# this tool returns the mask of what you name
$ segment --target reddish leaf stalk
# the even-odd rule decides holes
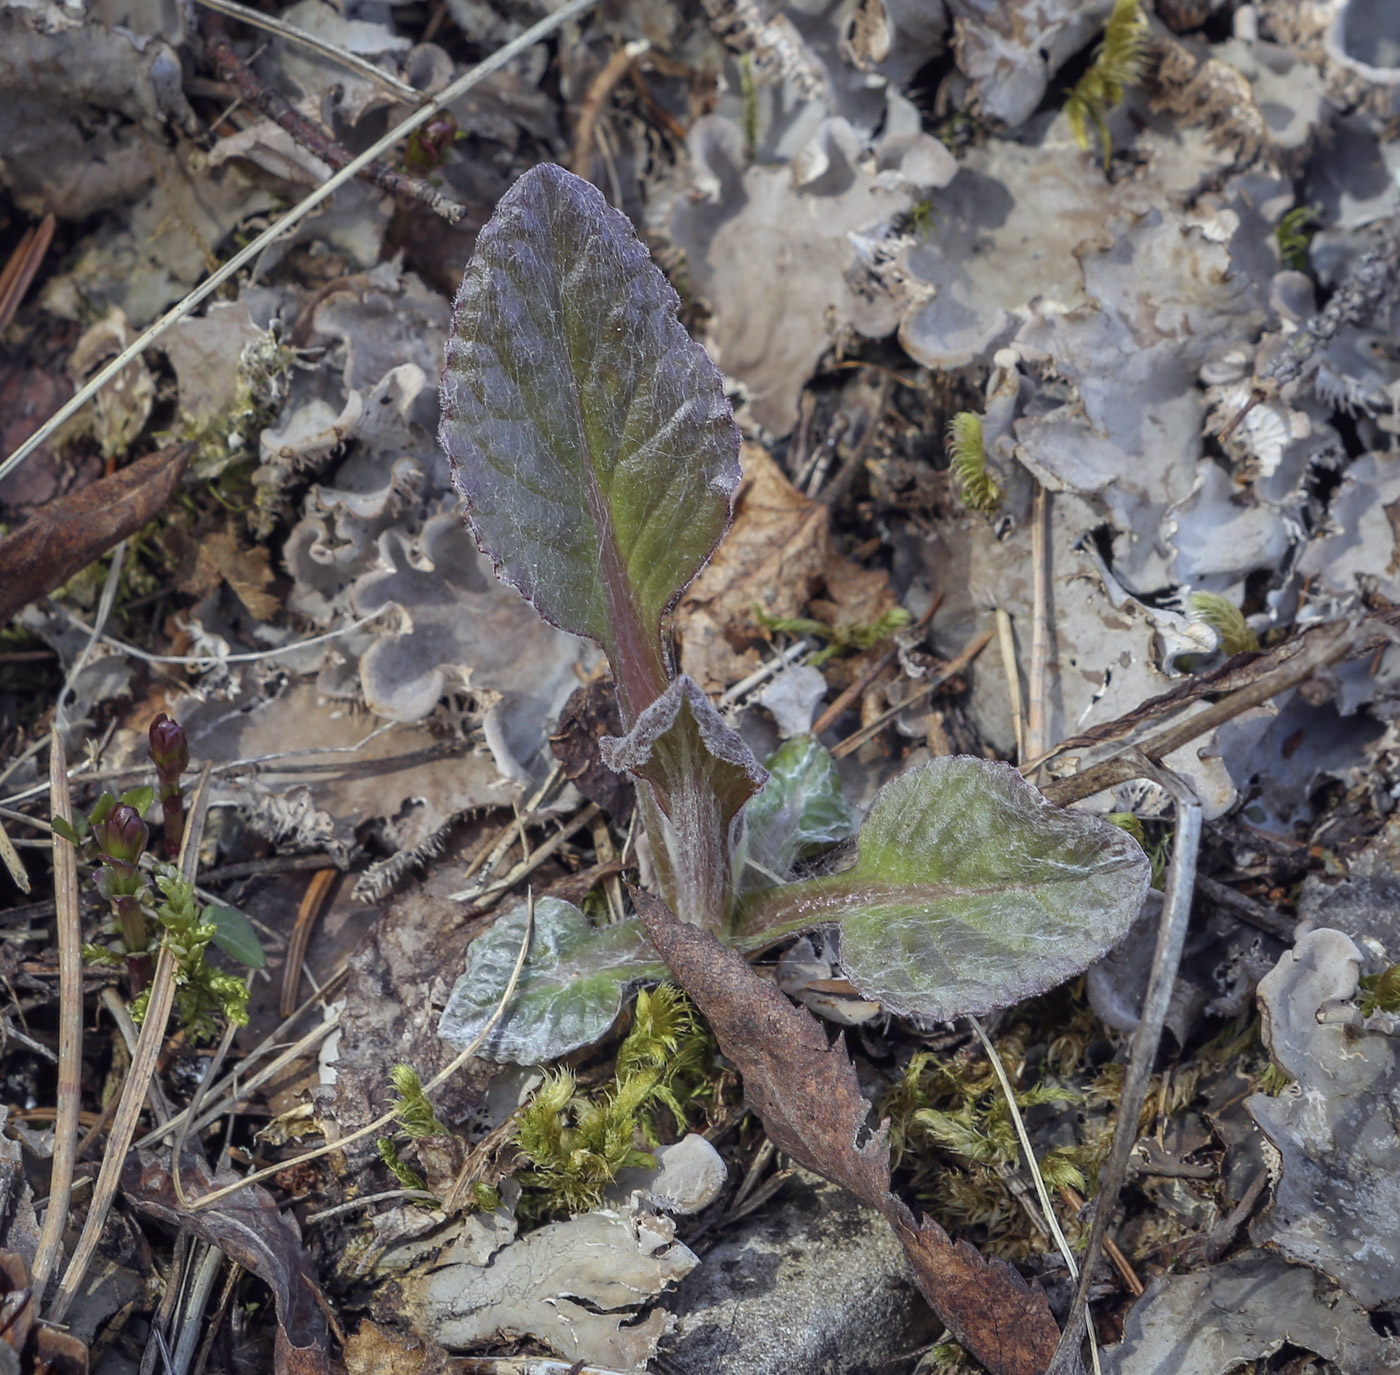
[[[142,899],[148,885],[138,863],[149,839],[149,830],[133,807],[121,802],[92,828],[102,867],[93,878],[97,887],[110,904],[117,919],[125,945],[128,975],[133,995],[142,991],[149,985],[152,967],[147,947],[147,931]]]
[[[149,729],[149,754],[157,769],[160,797],[164,815],[164,844],[167,858],[173,862],[178,858],[183,837],[184,819],[183,792],[179,783],[180,776],[189,766],[188,744],[183,728],[163,712],[158,714]]]

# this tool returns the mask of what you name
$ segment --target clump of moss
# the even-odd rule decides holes
[[[1015,1192],[1020,1153],[1010,1109],[992,1068],[981,1056],[942,1057],[926,1051],[916,1053],[879,1107],[880,1116],[889,1118],[893,1163],[912,1170],[911,1188],[922,1204],[951,1230],[980,1229],[989,1250],[1002,1255],[1022,1255],[1042,1244]],[[1040,1171],[1051,1190],[1067,1187],[1083,1192],[1107,1145],[1095,1136],[1091,1142],[1055,1147],[1039,1157]],[[1082,1094],[1047,1074],[1029,1088],[1016,1092],[1016,1103],[1022,1112],[1045,1105],[1081,1105]],[[1022,1058],[1028,1026],[1021,1024],[1001,1039],[998,1052],[1015,1082],[1015,1063]]]
[[[592,1094],[580,1092],[577,1080],[567,1068],[554,1071],[519,1114],[515,1144],[534,1168],[518,1176],[527,1193],[521,1208],[526,1213],[582,1212],[599,1204],[607,1187],[624,1167],[655,1165],[650,1149],[660,1142],[653,1115],[658,1106],[668,1110],[680,1131],[686,1127],[688,1104],[707,1087],[714,1046],[684,994],[668,984],[638,994],[632,1027],[617,1053],[615,1079]]]
[[[269,330],[245,346],[237,364],[237,378],[234,398],[223,410],[210,417],[188,419],[172,437],[192,444],[190,472],[193,477],[209,480],[223,477],[230,468],[249,471],[258,456],[258,439],[262,429],[271,423],[288,394],[288,377],[297,357],[296,350],[280,341],[275,330]]]
[[[771,616],[756,602],[752,609],[755,618],[763,628],[771,633],[794,635],[812,635],[827,642],[807,660],[813,667],[819,667],[832,658],[848,652],[869,649],[891,637],[910,623],[912,616],[904,607],[893,607],[868,624],[832,625],[816,619]]]
[[[1187,609],[1193,617],[1208,624],[1218,632],[1221,651],[1228,656],[1247,651],[1257,651],[1260,647],[1258,637],[1246,620],[1242,611],[1228,599],[1218,594],[1206,592],[1192,592],[1187,599]]]
[[[1117,0],[1091,64],[1077,82],[1066,101],[1065,113],[1076,141],[1087,152],[1090,145],[1088,128],[1091,123],[1100,137],[1105,171],[1111,162],[1112,149],[1105,118],[1108,111],[1121,102],[1126,88],[1138,82],[1143,74],[1148,27],[1137,0]]]
[[[953,482],[965,506],[972,510],[990,514],[999,507],[1003,494],[1000,486],[988,470],[985,452],[981,417],[972,412],[958,412],[949,424],[948,451]]]

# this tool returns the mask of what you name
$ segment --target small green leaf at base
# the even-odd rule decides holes
[[[626,994],[640,982],[662,980],[668,972],[635,920],[595,928],[574,904],[544,897],[536,903],[530,952],[507,1010],[477,1054],[488,1060],[526,1065],[541,1064],[603,1038],[615,1023]],[[470,945],[467,968],[454,985],[439,1025],[439,1035],[458,1049],[465,1049],[484,1029],[508,984],[525,932],[527,909],[523,903],[503,915]]]
[[[765,763],[769,778],[744,809],[746,855],[748,866],[744,888],[760,887],[787,880],[795,863],[808,851],[845,840],[855,833],[855,818],[844,794],[832,754],[813,736],[799,736],[785,742]]]
[[[1096,816],[1053,807],[1009,765],[968,757],[947,756],[902,774],[880,789],[860,833],[858,862],[842,873],[751,895],[740,912],[739,944],[754,949],[788,932],[840,924],[843,968],[859,992],[895,1013],[940,1021],[1001,1008],[1048,989],[1085,969],[1121,939],[1141,909],[1149,878],[1149,861],[1130,836]]]
[[[204,910],[204,920],[216,927],[211,941],[232,958],[251,970],[265,967],[266,957],[254,927],[248,917],[239,909],[221,905],[211,905]]]

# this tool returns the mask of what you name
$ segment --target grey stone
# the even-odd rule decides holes
[[[670,1305],[680,1318],[677,1330],[663,1341],[662,1351],[676,1375],[865,1375],[897,1375],[902,1368],[891,1360],[928,1342],[938,1326],[912,1278],[900,1244],[881,1215],[841,1189],[802,1171],[796,1182],[760,1213],[740,1222],[707,1252],[699,1241],[703,1261],[682,1282]]]

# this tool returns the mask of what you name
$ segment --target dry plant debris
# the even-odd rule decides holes
[[[1207,817],[1200,885],[1127,1191],[1110,1219],[1117,1271],[1093,1276],[1106,1371],[1396,1369],[1395,1029],[1400,561],[1397,41],[1385,7],[1356,0],[1087,0],[631,3],[563,11],[518,0],[191,13],[149,0],[0,3],[0,587],[0,977],[6,1135],[0,1141],[5,1369],[109,1369],[158,1356],[146,1314],[207,1369],[328,1370],[343,1326],[349,1369],[644,1370],[666,1355],[667,1290],[753,1207],[781,1208],[784,1157],[842,1183],[889,1220],[951,1341],[920,1360],[853,1336],[852,1365],[1044,1371],[1069,1295],[987,1069],[924,983],[959,927],[872,973],[881,902],[819,922],[880,847],[897,775],[925,780],[1010,759],[1055,801],[1124,819],[1160,876],[1176,838],[1163,788],[1134,780],[1140,747],[1190,781]],[[436,438],[452,290],[506,188],[538,163],[573,164],[642,232],[711,355],[709,421],[745,426],[733,531],[675,607],[649,678],[590,620],[623,682],[620,707],[602,653],[535,617],[472,542]],[[58,989],[55,934],[96,945],[104,915],[83,841],[78,889],[50,881],[49,740],[66,745],[78,824],[102,794],[193,831],[188,912],[249,915],[290,990],[330,978],[289,1024],[254,980],[250,1027],[212,1052],[171,1023],[151,1089],[124,1181],[135,1214],[108,1219],[105,1273],[81,1294],[40,1236],[33,1200],[77,1153],[70,1254],[108,1134],[139,1030],[111,1031],[131,994],[122,955]],[[610,1159],[712,1138],[730,1171],[716,1202],[673,1221],[640,1172],[600,1210],[535,1225],[513,1120],[564,1043],[580,1103],[617,1102],[633,987],[672,972],[694,995],[726,1058],[679,1089],[676,1117],[627,1118]],[[1077,1245],[1089,1230],[1069,1186],[1094,1196],[1155,945],[1147,914],[1079,987],[1000,981],[990,1030]],[[734,469],[725,437],[687,490],[684,534],[636,544],[660,615],[721,531]],[[368,1139],[299,1165],[295,1138],[354,1133],[391,1107],[402,1064],[429,1080],[498,1013],[495,1036],[429,1103],[433,1133],[400,1132],[392,1173]],[[659,822],[657,798],[698,803],[671,751],[704,753],[732,876],[706,888]],[[158,713],[175,716],[206,779],[183,812],[146,755]],[[427,117],[427,103],[546,13],[566,25]],[[20,465],[5,458],[119,355],[119,373]],[[301,199],[416,111],[425,122],[308,211]],[[189,290],[254,248],[203,307],[122,354]],[[507,464],[494,490],[470,489],[485,547],[502,543],[486,509],[523,471]],[[199,1202],[248,1167],[284,1164],[275,1185]],[[353,871],[323,910],[301,864]],[[74,1329],[61,1341],[41,1322],[60,1276]],[[499,1004],[527,927],[535,936],[514,1009]],[[687,919],[728,905],[718,941],[657,906],[660,893]],[[183,1285],[177,1229],[215,1247]],[[544,563],[585,525],[564,517],[538,542]],[[179,1113],[205,1066],[212,1080],[180,1145]],[[274,1294],[214,1279],[226,1254]],[[538,568],[507,569],[540,600]],[[568,626],[583,597],[544,610]],[[978,951],[951,962],[977,984]]]

